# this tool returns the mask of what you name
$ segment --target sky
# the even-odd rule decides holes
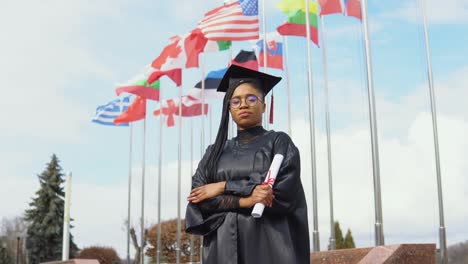
[[[2,0],[0,12],[0,88],[4,99],[0,105],[0,217],[9,218],[22,215],[39,187],[37,176],[43,171],[53,152],[57,155],[65,172],[73,173],[71,215],[74,220],[72,232],[76,243],[81,248],[93,245],[112,246],[125,258],[128,175],[132,174],[131,223],[138,228],[141,208],[143,149],[143,123],[134,123],[130,141],[130,127],[107,127],[90,122],[96,107],[115,99],[115,84],[129,80],[160,54],[172,36],[190,32],[206,12],[222,4],[222,0],[204,1],[188,0],[166,1],[129,0],[63,1]],[[421,11],[417,0],[403,1],[369,1],[369,22],[379,147],[385,244],[412,243],[437,243],[439,223],[433,132]],[[321,250],[326,250],[330,231],[330,206],[325,118],[324,46],[326,50],[330,110],[334,216],[344,230],[351,229],[358,247],[374,246],[374,199],[368,104],[361,24],[357,19],[340,15],[331,15],[324,18],[325,45],[311,47],[315,128],[318,213]],[[468,108],[465,101],[468,94],[468,52],[465,48],[468,38],[468,2],[464,0],[440,1],[426,0],[429,37],[438,123],[444,209],[448,245],[468,240],[468,210],[465,203],[468,199],[467,166],[468,146]],[[307,76],[306,42],[304,38],[290,37],[288,41],[289,78],[281,71],[268,69],[269,73],[285,77],[275,90],[275,123],[268,128],[288,132],[286,78],[291,83],[292,138],[301,151],[302,177],[308,204],[310,230],[313,219]],[[201,118],[183,119],[182,127],[181,217],[185,214],[186,197],[190,190],[190,177],[203,151],[215,136],[221,108],[219,102],[211,102],[209,115],[205,119],[205,145],[201,147]],[[179,123],[173,128],[162,128],[162,197],[161,220],[177,218],[177,154]],[[159,120],[148,114],[145,145],[145,224],[151,225],[157,222],[157,187],[159,147]],[[240,49],[251,49],[252,42],[233,43],[232,53],[207,54],[200,57],[207,71],[223,68]],[[266,2],[267,31],[272,31],[286,19],[275,6],[279,0]],[[183,74],[183,91],[200,81],[201,69],[186,69]],[[179,91],[170,81],[162,80],[163,98],[175,98]],[[149,113],[159,105],[155,101],[148,104]]]

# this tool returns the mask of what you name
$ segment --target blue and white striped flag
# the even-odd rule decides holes
[[[95,115],[91,121],[99,124],[113,126],[118,126],[114,124],[114,119],[121,115],[125,111],[126,111],[130,104],[130,95],[121,99],[119,98],[112,101],[106,104],[97,107]],[[128,126],[128,123],[117,125],[120,126]]]

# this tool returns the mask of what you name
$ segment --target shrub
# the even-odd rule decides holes
[[[113,248],[107,247],[92,246],[92,247],[85,248],[79,253],[78,258],[85,259],[97,259],[100,263],[101,264],[120,264],[120,258],[117,253]]]

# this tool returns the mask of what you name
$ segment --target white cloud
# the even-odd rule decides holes
[[[338,26],[334,26],[330,27],[326,22],[326,37],[333,39],[343,40],[343,38],[351,38],[356,41],[360,40],[363,33],[362,27],[362,23],[358,21],[353,19],[351,24],[348,20],[347,23],[342,23]],[[384,23],[378,18],[374,20],[372,19],[369,23],[369,32],[371,35],[375,34],[382,33],[384,28]],[[351,19],[346,17],[342,19]]]
[[[387,237],[387,243],[417,242],[422,243],[436,243],[438,224],[436,182],[433,146],[432,142],[430,117],[429,113],[421,113],[412,122],[403,140],[398,137],[381,137],[379,142],[380,150],[380,164],[384,225],[384,231]],[[373,236],[374,212],[373,182],[369,132],[365,126],[359,129],[345,129],[332,134],[332,138],[334,205],[335,219],[340,221],[343,228],[351,228],[359,247],[373,246]],[[460,136],[468,133],[468,123],[458,119],[441,116],[438,124],[445,129],[440,135],[442,174],[445,207],[446,223],[454,233],[466,233],[466,228],[463,222],[468,216],[468,211],[463,204],[456,201],[464,201],[468,199],[468,194],[463,190],[467,189],[464,172],[468,167],[462,162],[467,155],[467,141]],[[318,194],[319,230],[321,234],[322,248],[326,248],[329,234],[329,208],[326,139],[324,134],[318,133],[316,140]],[[308,134],[293,137],[300,149],[303,172],[302,177],[308,200],[309,210],[312,212],[310,168],[310,152]],[[308,131],[307,123],[295,121],[293,131]],[[458,236],[447,236],[450,244],[465,238]],[[312,230],[312,214],[309,221]]]
[[[77,139],[83,122],[87,121],[84,113],[88,111],[67,95],[71,91],[69,87],[75,84],[76,79],[97,76],[101,78],[109,78],[112,74],[107,68],[94,59],[90,51],[85,48],[83,41],[86,37],[86,31],[82,26],[90,15],[99,10],[109,12],[108,7],[65,2],[53,1],[46,3],[23,3],[19,1],[8,1],[0,11],[0,41],[2,42],[0,68],[0,79],[2,96],[8,99],[3,101],[0,107],[0,122],[5,136],[21,136],[26,135],[39,138]]]
[[[126,251],[126,229],[128,184],[126,182],[113,186],[98,186],[81,183],[75,185],[73,191],[72,217],[74,218],[74,229],[75,241],[82,247],[98,244],[115,247],[123,258]],[[161,213],[162,221],[177,217],[177,162],[173,162],[164,165],[162,172]],[[145,173],[145,225],[148,226],[157,223],[157,186],[158,168],[154,166],[147,166]],[[131,224],[136,230],[138,238],[140,233],[141,205],[141,168],[134,167],[132,171]],[[186,199],[190,190],[191,179],[189,162],[184,161],[182,165],[181,190],[181,217],[185,218]],[[130,245],[132,253],[134,247]]]
[[[178,1],[166,6],[167,14],[171,14],[173,19],[180,21],[188,22],[193,23],[194,21],[193,27],[195,28],[197,24],[196,23],[201,20],[206,12],[210,11],[215,8],[222,5],[222,1],[218,3],[205,1],[203,2],[197,2],[196,4],[191,0],[181,0],[183,1]],[[191,30],[190,28],[186,30]]]
[[[429,0],[427,1],[421,1],[426,3],[426,15],[429,23],[434,24],[464,24],[468,23],[468,2],[461,0],[454,0],[441,2],[436,0]],[[416,23],[421,23],[421,8],[418,1],[405,1],[402,7],[393,12],[384,14],[385,17],[393,18],[397,18]]]

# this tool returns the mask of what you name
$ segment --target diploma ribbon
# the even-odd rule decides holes
[[[262,182],[262,185],[270,185],[270,187],[272,187],[275,181],[275,179],[271,177],[271,170],[269,170],[266,178],[264,182]]]

